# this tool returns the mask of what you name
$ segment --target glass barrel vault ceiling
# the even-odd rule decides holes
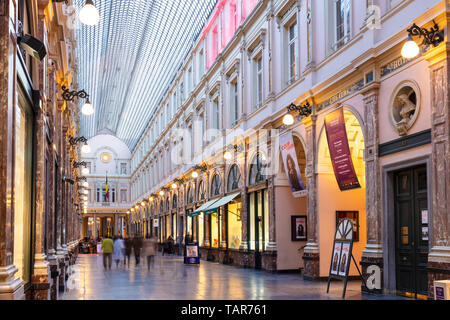
[[[89,139],[107,128],[133,150],[147,126],[156,108],[164,96],[181,65],[207,21],[218,0],[98,0],[93,1],[101,14],[101,22],[95,27],[82,25],[76,18],[75,25],[75,33],[77,38],[78,80],[78,88],[87,90],[96,112],[91,116],[81,116],[80,129],[82,135]],[[76,16],[86,0],[74,0]]]

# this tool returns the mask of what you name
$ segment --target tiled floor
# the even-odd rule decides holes
[[[80,255],[78,261],[69,279],[69,290],[61,295],[61,299],[68,300],[233,300],[275,300],[279,299],[288,300],[342,300],[343,282],[338,281],[332,282],[330,293],[326,293],[326,282],[315,282],[303,281],[300,274],[277,274],[202,261],[200,266],[184,266],[182,258],[178,257],[157,256],[153,270],[148,271],[146,265],[135,266],[133,256],[129,270],[120,265],[118,270],[114,264],[111,271],[103,271],[102,257],[95,255]],[[377,299],[403,299],[395,296],[378,296],[362,294],[360,287],[361,281],[350,281],[347,288],[346,300]]]

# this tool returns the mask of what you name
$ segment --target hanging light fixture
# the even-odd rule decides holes
[[[230,160],[232,159],[232,155],[231,152],[227,151],[224,153],[224,159],[226,160]]]
[[[79,13],[79,18],[82,23],[86,25],[93,26],[97,25],[100,21],[100,17],[99,13],[92,0],[86,0],[85,4],[81,9]]]
[[[94,109],[92,105],[89,100],[89,98],[84,105],[83,104],[82,110],[81,110],[83,114],[88,116],[93,114],[94,113]]]
[[[160,196],[164,196],[164,194],[165,194],[163,190],[162,190],[159,192]]]
[[[89,169],[87,168],[83,168],[82,171],[82,175],[89,175],[90,173]]]
[[[198,172],[197,171],[193,171],[192,173],[192,177],[195,179],[196,178],[198,178]]]
[[[83,146],[81,151],[83,152],[81,153],[87,154],[91,152],[91,149],[87,143],[87,141]]]
[[[86,180],[85,182],[83,182],[82,186],[86,188],[90,187],[89,186],[89,184]]]

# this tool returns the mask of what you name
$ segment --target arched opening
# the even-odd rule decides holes
[[[220,231],[221,230],[222,216],[222,210],[220,207],[217,211],[210,214],[209,223],[210,221],[210,239],[212,248],[218,248],[221,241],[221,236],[223,236]],[[221,177],[217,172],[213,177],[211,181],[211,189],[210,196],[211,198],[216,197],[221,195]]]
[[[354,223],[354,236],[353,255],[356,261],[361,261],[362,252],[366,244],[366,190],[364,153],[365,145],[363,131],[359,120],[352,112],[344,108],[344,116],[345,124],[352,161],[360,186],[360,188],[345,191],[341,191],[337,182],[333,167],[325,128],[323,129],[319,140],[318,149],[318,186],[317,190],[318,196],[318,210],[319,236],[318,234],[320,253],[320,276],[328,276],[333,243],[336,227],[340,219],[347,217],[351,219]],[[359,274],[352,262],[350,269],[350,276],[355,276]]]
[[[237,250],[240,248],[242,239],[242,228],[241,213],[242,201],[241,196],[237,196],[233,201],[229,202],[225,208],[226,212],[227,233],[227,245],[228,249],[233,249]],[[227,185],[227,194],[234,194],[240,192],[241,186],[241,174],[238,165],[234,164],[230,169],[228,174]]]

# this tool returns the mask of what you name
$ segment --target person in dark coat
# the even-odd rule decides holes
[[[124,265],[128,265],[128,268],[130,264],[130,258],[133,245],[132,239],[131,239],[128,237],[127,236],[124,242],[125,249],[124,252]],[[128,264],[126,262],[128,259]]]
[[[140,261],[140,253],[143,246],[143,241],[141,237],[135,237],[133,240],[133,250],[135,255],[136,265],[136,266],[139,265]]]

